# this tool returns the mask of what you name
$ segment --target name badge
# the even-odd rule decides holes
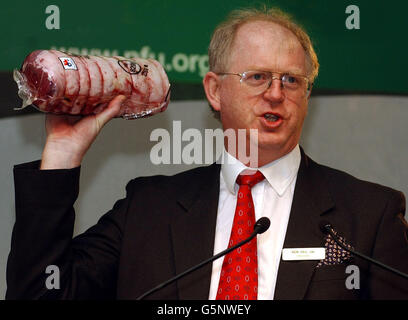
[[[287,248],[282,250],[282,260],[286,261],[305,260],[324,260],[325,258],[325,250],[327,250],[323,247],[316,247],[314,248]]]

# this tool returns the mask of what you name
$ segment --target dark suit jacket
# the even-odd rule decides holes
[[[139,177],[127,183],[127,197],[119,201],[89,230],[73,239],[74,213],[73,206],[79,191],[79,169],[39,171],[37,162],[15,166],[16,217],[7,269],[7,299],[61,298],[66,299],[134,299],[149,289],[211,256],[213,252],[219,189],[220,166],[216,164],[191,170],[172,176]],[[326,239],[318,227],[320,220],[329,220],[342,237],[357,250],[405,272],[408,272],[408,254],[407,225],[404,219],[405,202],[403,194],[389,188],[359,180],[345,173],[317,164],[302,152],[302,158],[297,180],[284,248],[323,247]],[[408,299],[408,282],[356,258],[346,263],[316,267],[319,261],[280,261],[274,299]],[[147,299],[208,299],[212,265],[208,265],[151,295]],[[345,268],[348,263],[358,265],[360,272],[360,289],[348,290],[345,285]],[[48,276],[45,272],[47,265],[57,265],[60,270],[60,290],[47,290],[44,284]]]

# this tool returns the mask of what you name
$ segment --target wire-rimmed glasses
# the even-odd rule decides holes
[[[271,85],[273,80],[280,80],[282,88],[285,90],[286,94],[291,96],[295,98],[300,98],[309,95],[311,88],[313,84],[306,76],[295,74],[278,72],[262,71],[246,71],[242,73],[237,73],[221,72],[216,74],[221,75],[235,75],[240,77],[240,82],[245,84],[251,92],[255,95],[261,94],[265,92]]]

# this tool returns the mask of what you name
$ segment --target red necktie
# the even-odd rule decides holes
[[[258,279],[257,268],[257,239],[255,238],[249,242],[231,252],[224,257],[216,299],[219,300],[257,300]],[[256,184],[265,178],[258,170],[255,174],[238,176],[237,183],[240,186],[237,197],[237,204],[229,243],[228,248],[247,238],[253,232],[255,221],[255,215],[254,206],[251,193],[251,188]]]

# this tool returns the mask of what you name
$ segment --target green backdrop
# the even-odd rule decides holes
[[[196,1],[186,0],[153,0],[145,1],[117,0],[81,1],[77,0],[29,1],[2,2],[0,25],[3,40],[0,44],[1,87],[7,89],[6,95],[12,95],[8,101],[15,99],[10,70],[20,66],[25,56],[33,50],[56,48],[78,53],[154,57],[163,63],[175,88],[175,98],[197,91],[201,95],[200,85],[202,77],[208,67],[207,48],[213,28],[234,8],[257,5],[264,3],[278,6],[292,14],[308,31],[315,45],[321,66],[320,73],[315,85],[315,93],[361,93],[408,94],[408,47],[406,35],[408,28],[408,2],[399,0],[383,1],[305,0],[265,1],[217,0]],[[360,29],[347,30],[345,23],[347,18],[346,7],[351,4],[357,5],[360,11]],[[44,12],[49,5],[58,5],[60,16],[60,29],[47,29],[45,21],[51,15]]]

